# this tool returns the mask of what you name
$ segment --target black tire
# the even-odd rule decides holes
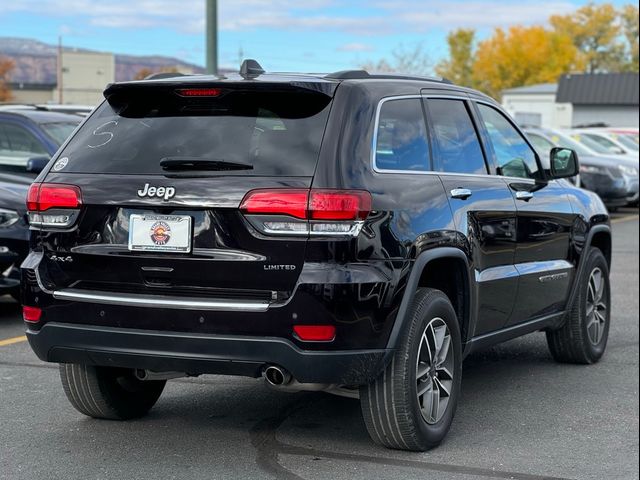
[[[607,261],[600,250],[593,247],[588,250],[584,271],[578,280],[578,291],[568,313],[564,325],[559,329],[546,332],[547,342],[551,353],[556,361],[564,363],[591,364],[600,360],[606,348],[610,323],[610,294],[609,271]],[[591,326],[593,317],[588,310],[588,302],[591,298],[590,287],[591,277],[599,271],[602,275],[602,304],[606,309],[596,309],[603,321],[598,323],[600,339],[594,338],[594,331]]]
[[[72,406],[82,414],[95,418],[115,420],[124,420],[136,418],[143,416],[153,407],[163,391],[166,381],[141,381],[134,376],[133,370],[107,367],[102,367],[73,364],[60,364],[60,375],[64,391]]]
[[[437,289],[419,288],[407,312],[408,320],[404,334],[405,342],[394,354],[390,363],[377,379],[371,383],[360,388],[361,407],[366,427],[371,437],[375,442],[388,448],[415,451],[424,451],[434,447],[441,443],[450,428],[455,412],[460,391],[462,358],[461,351],[460,329],[455,311],[446,295]],[[453,373],[449,386],[449,396],[440,418],[432,417],[430,423],[423,415],[418,398],[418,378],[417,371],[420,366],[418,354],[422,357],[423,334],[427,334],[426,328],[439,319],[446,325],[449,335],[449,346],[446,351],[451,351],[451,369]],[[441,386],[448,381],[439,369],[431,369],[432,372],[420,377],[425,381],[419,385],[425,386],[429,381]],[[440,372],[441,380],[437,384],[437,377]],[[435,392],[433,385],[430,391]]]

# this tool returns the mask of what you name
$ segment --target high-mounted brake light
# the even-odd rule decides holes
[[[222,89],[218,88],[185,88],[183,89],[177,89],[176,92],[179,95],[185,97],[216,97],[222,95]]]
[[[356,190],[302,189],[261,189],[250,191],[241,202],[240,210],[247,215],[251,223],[263,233],[285,235],[340,236],[357,236],[372,207],[371,194],[366,191]]]
[[[27,208],[29,216],[29,222],[32,227],[43,227],[66,228],[73,224],[77,215],[79,207],[82,205],[82,197],[80,188],[74,185],[39,183],[35,183],[30,186],[27,195]]]

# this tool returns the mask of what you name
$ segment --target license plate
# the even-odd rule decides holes
[[[187,253],[191,251],[191,216],[163,215],[145,215],[133,214],[130,216],[129,231],[129,237],[128,248],[132,251],[161,251]]]

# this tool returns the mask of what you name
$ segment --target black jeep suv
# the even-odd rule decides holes
[[[460,392],[463,357],[480,348],[535,331],[545,331],[552,356],[559,361],[589,364],[601,359],[609,330],[611,238],[608,213],[597,196],[559,179],[577,174],[578,161],[573,151],[555,147],[545,168],[529,141],[495,101],[477,92],[440,80],[345,71],[327,75],[266,74],[250,60],[237,76],[186,76],[113,84],[105,89],[105,100],[67,142],[31,187],[27,201],[32,231],[31,252],[22,266],[23,313],[30,345],[42,360],[59,363],[64,390],[74,408],[93,418],[126,419],[143,415],[155,404],[168,378],[205,374],[263,377],[273,386],[291,390],[322,390],[359,397],[367,429],[374,441],[391,448],[423,451],[440,443],[452,422]]]

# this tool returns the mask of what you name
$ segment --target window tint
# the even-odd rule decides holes
[[[465,103],[460,100],[438,99],[429,99],[428,103],[430,119],[435,133],[435,145],[437,145],[437,154],[434,154],[434,166],[437,171],[476,174],[486,174],[487,171],[483,153],[479,142],[478,137]]]
[[[375,156],[375,163],[377,168],[383,170],[429,171],[429,150],[425,122],[420,99],[415,98],[388,100],[382,104],[378,122]]]
[[[242,170],[206,171],[209,175],[258,176],[310,176],[314,173],[327,120],[331,99],[323,94],[292,91],[229,91],[217,98],[179,98],[173,91],[167,92],[152,89],[145,95],[122,94],[122,99],[115,94],[96,111],[72,139],[61,154],[70,158],[64,172],[83,173],[164,174],[160,161],[167,158],[182,158],[206,161],[220,161],[247,164],[254,168]]]
[[[482,104],[477,104],[484,124],[488,132],[497,161],[499,170],[498,173],[505,176],[524,178],[535,178],[538,173],[538,167],[534,152],[521,135],[507,119],[505,116],[493,108]]]
[[[20,126],[9,123],[0,123],[0,169],[5,170],[12,170],[18,167],[18,170],[23,171],[30,157],[48,155],[42,144],[32,133]]]

